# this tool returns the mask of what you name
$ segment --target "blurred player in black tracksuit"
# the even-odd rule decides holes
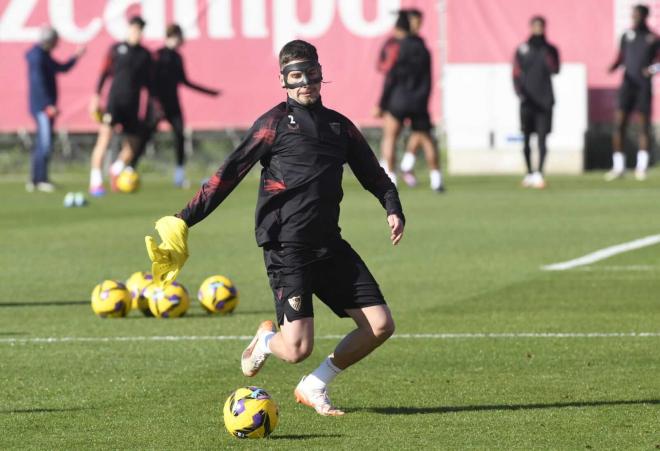
[[[174,184],[179,187],[186,187],[188,183],[185,177],[184,126],[183,116],[178,93],[178,86],[182,84],[196,91],[213,96],[220,95],[218,90],[207,88],[192,82],[187,78],[182,57],[178,50],[184,43],[183,31],[178,24],[170,24],[166,30],[166,39],[165,46],[157,51],[154,64],[154,81],[153,92],[156,102],[150,102],[150,107],[147,113],[147,119],[142,129],[139,149],[131,163],[134,168],[144,151],[146,145],[156,131],[159,121],[164,118],[169,122],[175,138],[176,164],[174,176]]]
[[[411,187],[416,186],[417,181],[413,171],[415,163],[417,148],[422,147],[430,173],[430,177],[432,188],[439,183],[440,191],[444,188],[441,175],[438,151],[434,141],[426,139],[426,134],[422,131],[417,131],[413,130],[406,144],[406,149],[401,162],[400,167],[404,181]],[[409,21],[410,29],[409,36],[420,40],[422,44],[426,47],[423,39],[419,34],[423,21],[423,12],[417,9],[410,9],[406,10]],[[429,52],[429,61],[428,68],[425,68],[425,73],[428,78],[428,91],[429,97],[432,86],[431,59]]]
[[[530,20],[531,36],[517,48],[514,56],[513,69],[513,81],[515,90],[520,100],[520,111],[521,127],[524,137],[524,155],[527,168],[527,174],[522,183],[524,187],[544,188],[543,168],[547,152],[546,139],[552,128],[552,112],[555,101],[553,91],[551,76],[558,73],[560,69],[560,61],[558,49],[547,41],[545,35],[546,20],[540,16],[535,16]],[[537,171],[533,171],[531,157],[530,137],[536,132],[539,150],[539,159]]]
[[[610,72],[615,71],[618,67],[623,66],[625,71],[622,83],[619,90],[618,107],[615,114],[615,127],[613,135],[613,168],[604,177],[609,181],[622,177],[625,170],[625,157],[623,151],[623,143],[630,114],[637,111],[639,117],[641,128],[635,175],[638,180],[645,180],[649,160],[650,130],[652,92],[652,74],[657,71],[653,65],[657,61],[659,45],[658,37],[650,30],[646,22],[649,12],[648,6],[638,5],[633,8],[632,18],[633,28],[625,32],[621,38],[619,52],[616,59],[610,68]]]
[[[412,132],[407,145],[406,162],[408,167],[404,172],[405,181],[411,185],[415,183],[411,168],[414,164],[414,152],[418,146],[423,146],[431,172],[431,188],[439,192],[444,190],[441,173],[439,169],[437,148],[430,132],[432,128],[428,107],[432,83],[430,54],[422,38],[411,32],[410,17],[415,17],[416,31],[421,24],[421,11],[401,10],[397,19],[393,37],[386,42],[379,61],[378,69],[386,75],[379,103],[373,114],[384,119],[381,147],[382,163],[390,178],[396,183],[395,165],[396,153],[396,143],[406,120],[410,122]]]
[[[103,196],[105,192],[101,169],[105,154],[109,145],[114,129],[120,130],[123,134],[124,142],[119,156],[110,169],[113,190],[115,190],[115,179],[130,163],[139,145],[139,132],[141,124],[139,113],[141,109],[141,95],[143,91],[152,89],[152,60],[150,52],[140,44],[145,21],[136,15],[129,20],[127,40],[112,45],[104,62],[95,93],[90,104],[90,112],[101,122],[96,144],[92,153],[89,193],[95,196]],[[104,85],[108,78],[112,78],[112,83],[107,98],[105,111],[101,113],[100,98]]]

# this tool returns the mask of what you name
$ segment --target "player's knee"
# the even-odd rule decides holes
[[[395,325],[392,316],[388,315],[381,320],[380,320],[372,324],[372,330],[375,337],[380,341],[385,341],[394,334],[395,329]]]
[[[290,363],[299,363],[303,361],[310,356],[313,350],[313,344],[306,342],[300,342],[292,344],[288,348],[287,358],[286,360]]]

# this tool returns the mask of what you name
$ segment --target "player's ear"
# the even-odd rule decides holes
[[[284,88],[286,87],[283,75],[280,72],[279,76],[279,80],[282,88]]]

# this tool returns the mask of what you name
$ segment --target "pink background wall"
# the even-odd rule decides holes
[[[232,0],[224,3],[231,6],[231,18],[216,14],[216,19],[230,24],[233,38],[209,36],[209,2],[202,0],[143,0],[143,4],[157,4],[164,8],[166,22],[171,21],[177,4],[190,11],[190,4],[196,7],[199,36],[190,38],[182,50],[189,78],[202,84],[222,89],[224,96],[211,98],[181,88],[184,112],[189,126],[200,129],[250,126],[256,117],[285,98],[277,80],[278,71],[275,47],[279,48],[278,40],[294,38],[288,34],[298,21],[304,23],[312,19],[313,9],[329,8],[333,15],[326,30],[308,39],[318,47],[327,83],[323,88],[324,103],[329,107],[337,109],[361,125],[378,124],[370,115],[372,108],[377,102],[383,78],[375,69],[377,52],[389,33],[395,17],[391,12],[402,6],[415,6],[424,10],[427,18],[423,34],[428,37],[438,36],[438,14],[435,2],[418,0],[267,0]],[[88,52],[73,70],[59,77],[61,115],[56,125],[74,130],[91,130],[96,128],[87,113],[87,105],[96,83],[102,60],[109,46],[114,40],[105,26],[87,42]],[[0,130],[14,130],[18,128],[34,128],[27,109],[26,63],[23,55],[33,42],[14,33],[9,38],[0,21],[0,97],[4,106],[0,109]],[[0,19],[7,18],[10,7],[20,2],[29,6],[30,14],[26,26],[34,27],[49,22],[49,3],[71,4],[75,26],[86,27],[96,18],[102,18],[109,3],[119,4],[121,0],[0,0]],[[361,10],[359,19],[367,23],[379,21],[381,31],[363,31],[374,36],[361,36],[345,25],[351,8]],[[282,26],[283,17],[276,17],[272,4],[295,8],[294,26]],[[59,59],[65,59],[77,46],[64,38],[54,54]],[[438,38],[426,40],[434,53],[437,72],[439,60]],[[162,39],[146,39],[143,44],[152,49],[159,48]],[[251,26],[245,26],[243,5],[250,7]],[[431,104],[433,116],[439,116],[439,102],[436,96]],[[127,8],[125,15],[141,12],[140,5]],[[142,11],[148,22],[150,11]],[[155,33],[165,33],[160,27]]]
[[[589,122],[610,122],[616,105],[616,90],[622,78],[622,70],[608,75],[607,69],[614,59],[618,51],[619,36],[615,36],[615,5],[619,5],[622,22],[629,27],[630,7],[635,2],[620,0],[461,0],[449,0],[447,11],[447,38],[448,42],[447,61],[451,63],[500,63],[512,61],[514,49],[529,35],[528,22],[533,15],[540,14],[547,19],[547,38],[558,47],[563,62],[582,63],[586,65],[588,78]],[[653,2],[646,2],[652,9],[652,27],[660,8]],[[656,95],[654,119],[660,119],[660,101]]]
[[[444,58],[449,63],[509,63],[515,47],[528,36],[528,18],[537,13],[548,18],[548,38],[558,46],[564,62],[584,63],[588,69],[589,122],[609,122],[612,116],[621,72],[610,75],[605,71],[616,55],[618,38],[614,18],[628,24],[630,0],[445,0],[446,16],[440,21],[440,0],[214,0],[104,0],[0,0],[0,93],[3,103],[0,113],[0,130],[8,131],[33,127],[27,108],[26,66],[23,54],[32,44],[37,26],[51,21],[53,14],[81,29],[99,22],[99,31],[79,40],[88,44],[88,53],[73,71],[59,78],[61,115],[57,125],[74,130],[90,130],[95,128],[87,113],[87,105],[94,88],[103,56],[115,39],[108,30],[116,26],[118,16],[141,12],[152,25],[144,44],[151,50],[161,46],[163,30],[158,24],[158,11],[162,11],[162,25],[176,18],[184,25],[197,27],[182,50],[190,78],[197,82],[222,89],[225,94],[217,100],[181,89],[188,125],[200,129],[249,126],[254,118],[285,97],[277,82],[276,48],[295,34],[296,24],[300,23],[301,37],[314,43],[319,50],[327,83],[323,88],[325,105],[340,110],[362,126],[379,124],[370,115],[372,107],[377,101],[383,77],[375,71],[375,58],[393,23],[394,15],[389,12],[401,7],[415,6],[425,12],[424,35],[434,57],[434,73],[440,75],[440,63]],[[78,45],[66,36],[54,54],[62,60]],[[436,83],[430,107],[436,122],[440,119],[440,85]],[[29,11],[26,21],[8,20],[12,9]],[[652,0],[652,26],[660,20],[660,0]],[[122,4],[130,6],[114,16],[108,12],[109,8]],[[310,30],[308,24],[325,20],[322,29]],[[446,55],[441,55],[440,40],[443,34],[446,38]],[[656,100],[655,119],[660,119],[660,100]],[[213,12],[211,4],[223,6]]]

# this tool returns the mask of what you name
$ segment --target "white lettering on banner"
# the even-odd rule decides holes
[[[76,43],[84,43],[89,41],[101,31],[103,24],[100,18],[95,18],[88,23],[85,27],[78,27],[75,22],[73,0],[60,0],[56,2],[54,1],[49,1],[49,14],[52,25],[58,32],[62,39]]]
[[[188,39],[194,39],[199,38],[201,34],[198,23],[198,7],[196,1],[186,0],[174,0],[174,14],[175,22],[179,24],[183,29],[184,37]]]
[[[0,19],[0,41],[9,42],[34,41],[38,40],[39,31],[37,27],[27,27],[26,24],[36,5],[39,0],[11,0]]]
[[[243,0],[242,5],[242,33],[247,38],[268,38],[268,29],[266,17],[266,6],[264,0]]]
[[[124,39],[127,32],[127,25],[124,16],[126,10],[131,6],[140,3],[140,0],[110,0],[106,5],[103,15],[103,17],[108,33],[116,39]]]
[[[208,34],[210,38],[223,39],[229,39],[234,37],[235,35],[232,25],[232,19],[231,0],[207,0],[208,8],[207,18],[208,26]]]
[[[362,37],[374,37],[384,33],[393,25],[394,17],[391,13],[400,8],[401,0],[377,0],[377,12],[374,20],[366,20],[364,14],[364,0],[309,0],[310,18],[302,22],[298,16],[300,0],[241,0],[241,32],[243,37],[250,39],[262,39],[272,36],[272,47],[275,55],[286,42],[296,38],[313,39],[324,35],[333,23],[337,10],[341,21],[352,34]],[[202,33],[199,27],[199,10],[197,1],[187,0],[106,0],[104,10],[99,12],[99,17],[93,18],[86,25],[80,26],[75,21],[75,2],[71,0],[47,0],[50,21],[65,40],[77,43],[89,42],[105,29],[114,39],[125,40],[128,26],[126,19],[128,9],[137,5],[147,23],[144,34],[146,39],[163,39],[166,22],[166,5],[173,4],[173,18],[182,25],[187,39],[201,38]],[[0,42],[32,42],[38,39],[38,27],[31,27],[26,24],[37,7],[40,0],[10,0],[0,15]],[[205,11],[207,15],[207,34],[210,39],[231,39],[236,37],[232,15],[232,0],[205,0]],[[270,3],[272,10],[272,23],[268,25],[267,8]]]
[[[297,14],[297,0],[275,0],[273,15],[273,49],[276,54],[280,48],[289,41],[295,38],[315,38],[324,34],[329,28],[334,18],[335,6],[335,1],[323,0],[311,0],[311,12],[309,21],[307,23],[299,22]]]
[[[358,36],[365,37],[375,37],[383,34],[392,29],[396,16],[392,13],[401,9],[400,0],[378,0],[378,10],[376,18],[370,22],[365,20],[363,12],[363,6],[364,0],[339,0],[339,13],[342,21],[348,30]]]
[[[162,39],[164,36],[166,25],[165,0],[141,0],[142,10],[142,16],[146,22],[144,33],[145,39]],[[115,36],[116,39],[125,39],[125,34],[121,36]]]

